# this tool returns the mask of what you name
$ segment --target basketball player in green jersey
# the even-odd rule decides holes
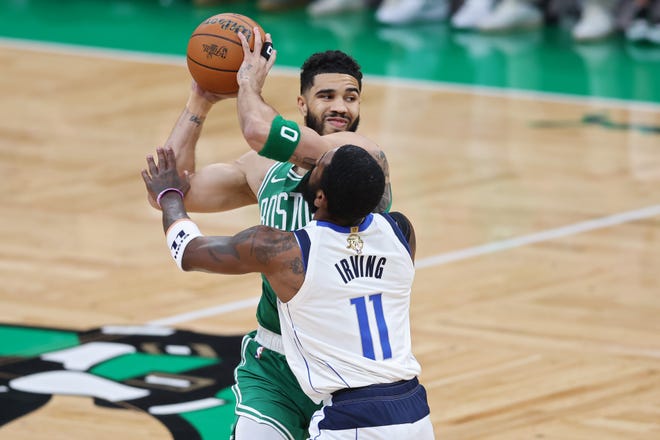
[[[187,175],[191,187],[185,198],[186,209],[191,212],[218,212],[258,203],[262,224],[286,230],[301,229],[311,218],[311,213],[301,193],[307,168],[326,151],[347,143],[356,144],[370,151],[384,169],[388,185],[378,210],[388,209],[391,202],[387,161],[377,144],[355,132],[358,126],[362,76],[359,66],[351,57],[339,51],[330,51],[313,54],[303,65],[301,71],[301,94],[298,98],[298,106],[307,127],[293,126],[292,121],[285,121],[281,131],[297,139],[291,162],[277,161],[259,154],[266,142],[260,143],[265,130],[270,133],[276,112],[261,99],[261,89],[267,75],[275,60],[275,52],[268,61],[259,56],[261,45],[250,52],[247,47],[238,99],[239,119],[245,137],[254,149],[231,163],[217,163],[195,170],[195,149],[205,119],[214,104],[231,96],[210,95],[194,83],[186,106],[176,123],[165,145],[175,151],[179,173]],[[235,440],[306,439],[311,414],[318,408],[302,391],[286,362],[283,353],[275,295],[264,278],[261,295],[256,314],[259,329],[245,336],[242,346],[242,360],[235,372],[236,415]]]

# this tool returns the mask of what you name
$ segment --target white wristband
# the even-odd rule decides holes
[[[182,270],[182,261],[185,248],[194,238],[202,236],[202,234],[195,223],[188,219],[180,219],[173,223],[168,229],[166,235],[166,239],[172,256],[180,270]]]

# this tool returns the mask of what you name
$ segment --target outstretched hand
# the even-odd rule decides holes
[[[148,155],[146,159],[148,168],[142,170],[141,174],[146,186],[148,192],[154,200],[158,200],[158,195],[167,189],[179,190],[183,195],[189,190],[190,186],[188,180],[180,177],[177,171],[175,154],[172,148],[165,148],[159,147],[157,151],[158,162],[157,165],[152,155]]]
[[[265,42],[262,42],[259,27],[253,28],[254,36],[254,49],[250,50],[249,44],[245,36],[239,32],[237,34],[242,44],[244,57],[241,65],[237,73],[237,81],[240,88],[248,87],[260,94],[266,79],[269,72],[275,63],[277,52],[272,46],[272,39],[270,34],[265,34]],[[269,57],[267,58],[261,53],[265,46],[269,46]]]

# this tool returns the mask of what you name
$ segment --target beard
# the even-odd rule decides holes
[[[314,201],[316,197],[316,193],[319,188],[318,185],[310,185],[309,181],[311,174],[315,167],[314,165],[303,177],[296,188],[297,192],[301,193],[304,199],[308,205],[310,213],[314,214],[318,208],[314,205]]]
[[[309,111],[305,117],[305,125],[315,131],[320,135],[329,134],[324,132],[324,125],[323,120],[314,116]],[[347,127],[345,131],[355,132],[359,124],[360,118],[359,116],[350,123]],[[328,117],[339,116],[337,114],[333,113]]]

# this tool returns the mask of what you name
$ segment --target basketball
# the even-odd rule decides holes
[[[249,44],[250,49],[254,49],[254,35],[253,28],[258,27],[263,42],[265,35],[263,29],[252,19],[244,15],[233,13],[221,13],[208,18],[201,23],[194,31],[189,40],[187,48],[187,66],[192,77],[204,90],[220,94],[232,94],[238,92],[238,86],[236,76],[243,59],[243,51],[241,43],[238,37],[239,32],[244,34]]]

